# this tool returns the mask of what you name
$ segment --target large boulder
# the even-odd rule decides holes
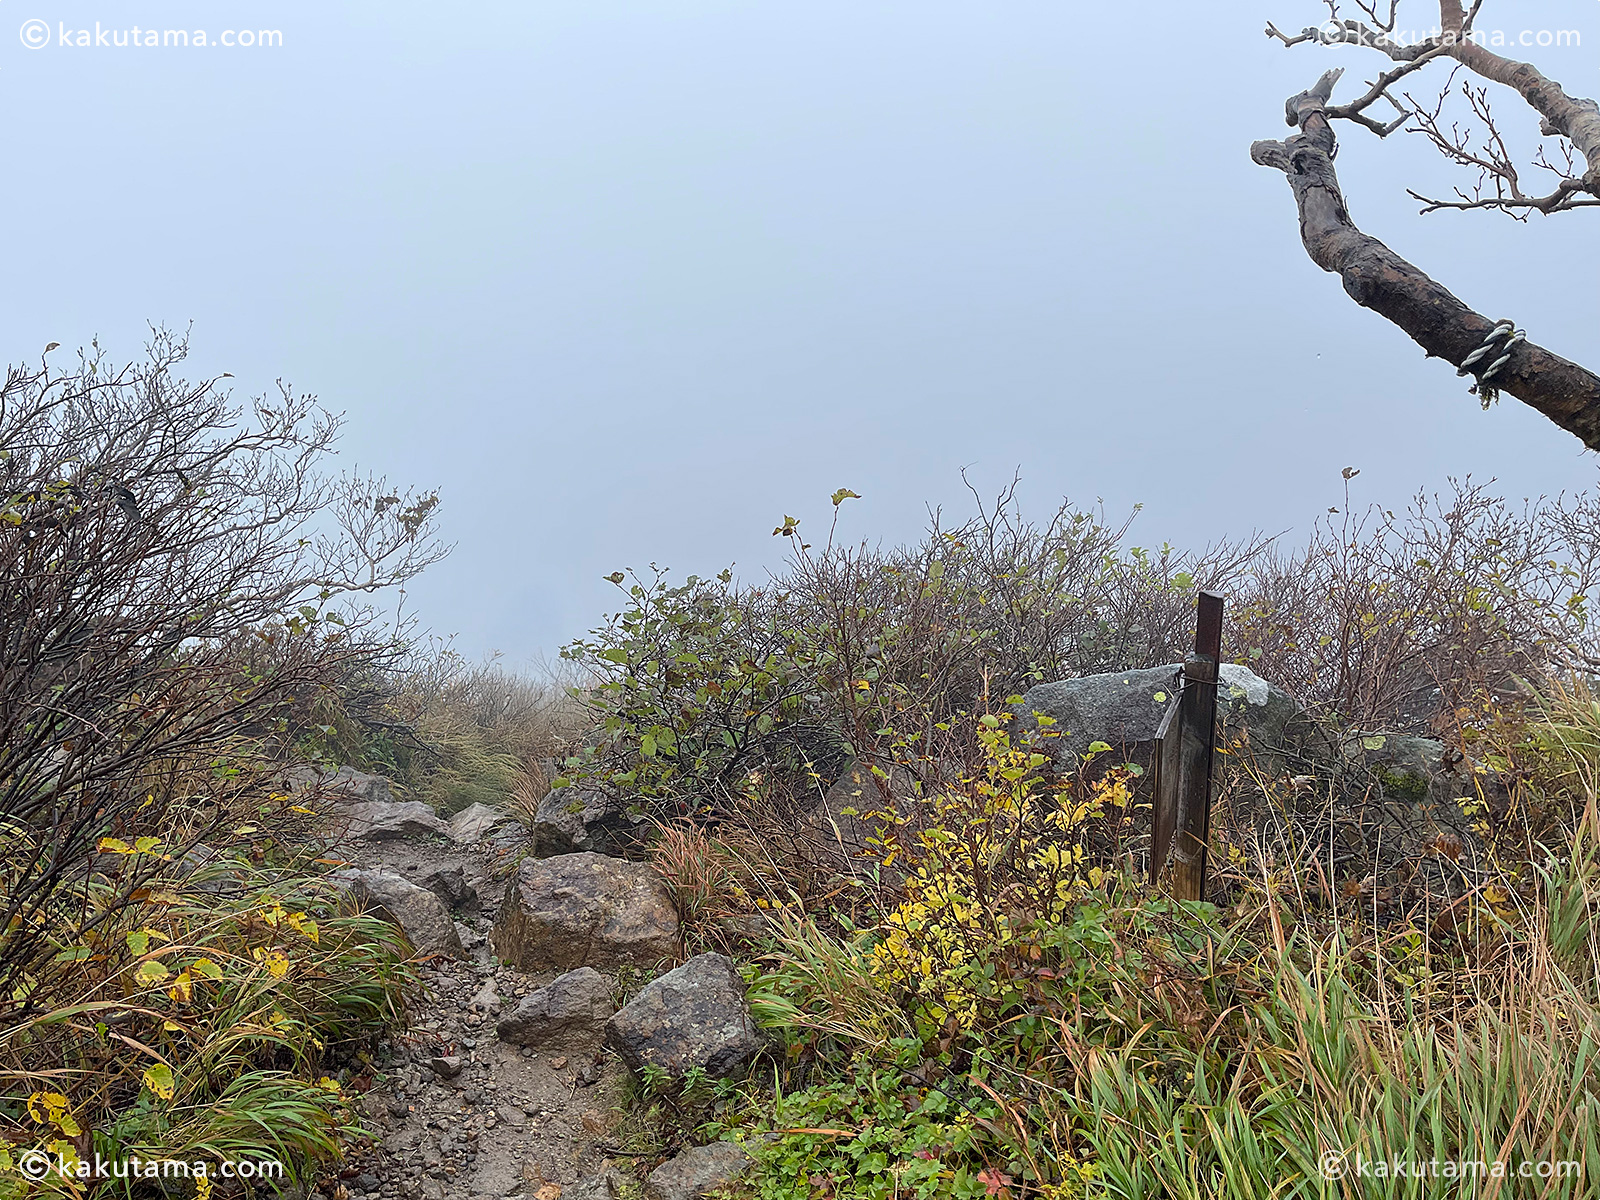
[[[1376,788],[1386,800],[1452,805],[1460,799],[1477,800],[1480,781],[1487,793],[1495,794],[1501,785],[1495,776],[1476,770],[1474,763],[1461,752],[1435,739],[1390,733],[1354,734],[1341,747],[1346,768]]]
[[[391,782],[384,777],[359,771],[344,765],[332,771],[309,764],[301,764],[290,768],[284,774],[285,784],[290,791],[316,791],[336,798],[344,803],[390,802],[394,800]]]
[[[679,930],[671,893],[649,864],[627,862],[593,853],[577,853],[542,859],[526,858],[510,880],[493,929],[492,940],[497,956],[522,971],[569,970],[582,966],[610,968],[628,964],[649,968],[677,954]]]
[[[1072,770],[1095,741],[1109,745],[1120,760],[1145,761],[1165,712],[1178,695],[1181,667],[1177,665],[1110,673],[1038,685],[1026,693],[1016,710],[1020,728],[1037,729],[1036,714],[1053,718],[1056,736],[1049,743],[1058,770]],[[1247,753],[1276,765],[1325,760],[1330,754],[1312,720],[1292,697],[1241,665],[1223,664],[1219,671],[1218,698],[1219,741],[1233,752]]]
[[[737,1181],[754,1161],[738,1144],[730,1141],[720,1141],[686,1149],[654,1170],[646,1179],[643,1191],[645,1200],[699,1200]]]
[[[348,835],[371,841],[448,835],[448,828],[426,804],[418,801],[397,802],[389,801],[356,802],[342,807],[340,812],[348,821]]]
[[[763,1042],[746,999],[744,984],[730,958],[705,952],[653,981],[611,1018],[605,1039],[636,1075],[653,1066],[676,1080],[697,1067],[714,1077],[731,1076],[762,1048]]]
[[[533,832],[535,854],[541,858],[580,852],[590,852],[622,857],[637,846],[636,826],[623,802],[596,789],[573,786],[551,789],[540,801],[537,807]]]
[[[340,873],[335,878],[345,883],[363,910],[380,916],[401,928],[420,957],[447,955],[464,959],[466,955],[457,930],[448,910],[433,893],[392,872],[377,870],[355,870]]]
[[[524,997],[513,1012],[502,1017],[496,1028],[501,1041],[537,1049],[560,1050],[595,1049],[603,1042],[607,1022],[614,1013],[610,986],[605,977],[590,967],[582,967],[560,976],[550,984]]]
[[[510,813],[479,803],[475,803],[450,817],[448,824],[448,834],[454,842],[464,845],[477,844],[499,827],[517,823]]]

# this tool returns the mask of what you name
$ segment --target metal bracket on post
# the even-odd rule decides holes
[[[1179,899],[1203,900],[1207,871],[1213,750],[1215,742],[1216,696],[1219,669],[1223,597],[1203,591],[1198,597],[1195,649],[1186,659],[1181,672],[1181,689],[1171,703],[1158,731],[1154,754],[1154,807],[1151,879],[1156,883],[1166,871],[1172,894]]]

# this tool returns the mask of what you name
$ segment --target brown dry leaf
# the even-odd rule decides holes
[[[560,1070],[565,1068],[568,1062],[567,1056],[551,1058],[550,1063],[551,1068],[555,1070]]]
[[[539,1188],[535,1193],[535,1200],[558,1200],[562,1192],[561,1184],[549,1183]]]
[[[595,1110],[588,1110],[581,1115],[580,1120],[583,1129],[592,1136],[601,1136],[607,1132],[609,1123],[604,1115]]]
[[[524,1163],[522,1169],[522,1176],[525,1183],[530,1187],[537,1188],[545,1182],[541,1166],[536,1159],[528,1158]]]

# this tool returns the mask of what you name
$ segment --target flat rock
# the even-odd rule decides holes
[[[401,928],[418,956],[448,955],[463,959],[465,951],[448,910],[433,893],[392,872],[377,870],[358,870],[338,873],[334,878],[346,884],[363,910],[380,916]]]
[[[628,862],[593,853],[576,853],[541,859],[526,858],[508,884],[491,936],[496,955],[521,971],[571,970],[584,965],[604,969],[629,964],[653,969],[660,960],[676,956],[679,936],[678,920],[669,890],[648,864]]]
[[[738,1180],[754,1161],[738,1144],[730,1141],[720,1141],[685,1150],[657,1168],[646,1179],[643,1191],[645,1200],[697,1200]]]
[[[373,841],[448,835],[448,828],[427,805],[419,801],[371,801],[344,805],[341,811],[349,820],[348,832],[350,836]]]
[[[677,1080],[696,1067],[715,1077],[731,1076],[764,1046],[746,999],[745,986],[731,959],[717,953],[702,953],[650,983],[609,1020],[605,1041],[636,1075],[653,1066]]]
[[[453,841],[463,845],[476,844],[500,826],[517,823],[510,813],[479,803],[475,803],[450,817],[448,824],[448,834]]]
[[[540,858],[579,852],[591,852],[622,857],[637,844],[635,825],[622,802],[597,790],[580,787],[565,787],[550,790],[538,803],[533,830],[534,852]]]
[[[514,1010],[499,1021],[497,1031],[501,1041],[537,1049],[570,1050],[597,1048],[604,1040],[607,1022],[614,1013],[610,983],[592,967],[582,967],[560,976],[547,986],[537,990],[522,999]]]

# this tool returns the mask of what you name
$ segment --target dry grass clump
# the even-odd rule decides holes
[[[478,803],[530,812],[548,788],[553,772],[549,766],[587,729],[591,718],[571,695],[568,681],[552,670],[539,677],[520,676],[494,660],[472,665],[446,646],[434,645],[419,649],[393,677],[383,708],[394,716],[404,738],[385,738],[380,731],[365,746],[367,756],[420,798],[447,814]]]

